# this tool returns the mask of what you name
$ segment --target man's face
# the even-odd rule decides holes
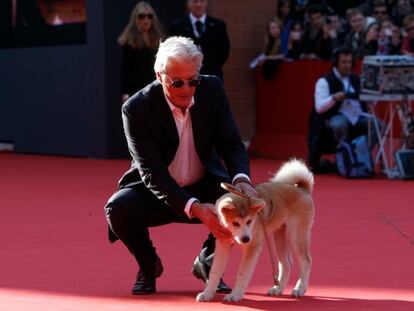
[[[361,14],[354,14],[354,15],[350,17],[350,24],[353,31],[358,33],[364,31],[366,21],[365,17]]]
[[[388,15],[387,8],[385,5],[380,5],[382,6],[376,6],[373,11],[373,17],[378,21],[384,21],[388,19]]]
[[[328,17],[330,21],[331,26],[333,29],[340,30],[340,29],[342,26],[341,20],[340,20],[338,15],[332,15]]]
[[[310,23],[312,26],[313,27],[317,29],[322,28],[322,27],[324,23],[324,17],[321,13],[317,12],[318,13],[311,14],[309,18],[310,18]]]
[[[207,0],[188,0],[187,2],[187,6],[189,10],[195,17],[199,18],[206,13],[208,2]]]
[[[190,86],[189,81],[193,80],[198,79],[199,75],[199,67],[197,62],[180,61],[176,59],[170,58],[168,62],[166,67],[165,72],[161,73],[162,72],[157,73],[157,78],[162,85],[164,93],[174,106],[184,109],[188,107],[194,95],[197,86]],[[185,83],[180,87],[175,87],[172,82],[179,80]]]
[[[341,76],[346,76],[350,74],[351,74],[352,68],[352,64],[353,58],[352,54],[340,54],[339,57],[337,67],[337,69]]]

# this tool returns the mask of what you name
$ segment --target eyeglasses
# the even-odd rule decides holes
[[[141,13],[137,15],[138,19],[142,19],[141,20],[145,18],[147,18],[151,20],[153,19],[153,15],[152,13],[146,14]]]
[[[175,88],[179,88],[183,87],[186,82],[190,87],[196,87],[200,84],[201,80],[199,76],[198,75],[196,79],[185,80],[179,79],[171,79],[168,75],[164,73],[164,75],[168,78],[169,82],[167,82]]]
[[[374,14],[377,15],[387,15],[387,11],[374,11]]]

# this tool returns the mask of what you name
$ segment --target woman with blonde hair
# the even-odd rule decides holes
[[[282,51],[281,41],[282,23],[279,18],[273,17],[268,23],[266,27],[263,52],[264,56],[261,62],[262,68],[262,72],[265,79],[271,79],[275,73],[281,61],[286,59],[286,58]]]
[[[137,4],[132,11],[130,19],[127,25],[118,39],[119,44],[122,46],[121,75],[122,101],[126,101],[129,97],[150,83],[155,80],[155,74],[153,68],[156,53],[160,42],[164,37],[163,27],[157,17],[153,8],[149,3],[142,1]]]

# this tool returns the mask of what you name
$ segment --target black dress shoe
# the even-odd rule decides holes
[[[221,278],[216,290],[216,292],[221,293],[228,294],[226,293],[231,293],[232,289],[224,282],[223,278]]]
[[[193,265],[192,270],[193,275],[198,279],[201,279],[204,283],[206,285],[208,280],[208,276],[210,271],[210,266],[207,265],[200,260],[199,256],[197,256]],[[217,287],[216,292],[221,293],[229,293],[232,291],[230,287],[224,282],[223,278],[220,278],[220,281]]]
[[[160,277],[163,272],[163,267],[161,261],[157,255],[157,257],[155,275],[153,274],[155,273],[145,273],[141,270],[138,272],[135,284],[133,286],[132,290],[132,294],[137,295],[146,295],[151,294],[156,292],[156,278]]]

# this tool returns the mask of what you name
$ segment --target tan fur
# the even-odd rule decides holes
[[[274,286],[268,290],[268,294],[274,296],[282,294],[288,282],[292,263],[291,254],[293,254],[299,266],[300,276],[291,294],[296,297],[303,296],[307,290],[312,261],[310,251],[311,228],[314,218],[314,205],[311,193],[313,188],[314,179],[312,174],[302,161],[294,159],[285,163],[272,179],[268,182],[260,184],[256,187],[259,198],[246,199],[231,193],[225,194],[216,203],[219,218],[223,226],[231,231],[236,242],[242,246],[243,255],[237,276],[235,285],[231,293],[224,297],[224,301],[240,301],[243,297],[246,288],[249,282],[263,245],[265,238],[263,228],[258,218],[259,212],[264,219],[267,234],[274,239],[274,247],[278,254],[279,266],[279,286]],[[224,240],[217,240],[215,256],[208,283],[204,291],[197,296],[197,301],[210,301],[214,296],[216,287],[225,269],[228,259],[232,242]]]

